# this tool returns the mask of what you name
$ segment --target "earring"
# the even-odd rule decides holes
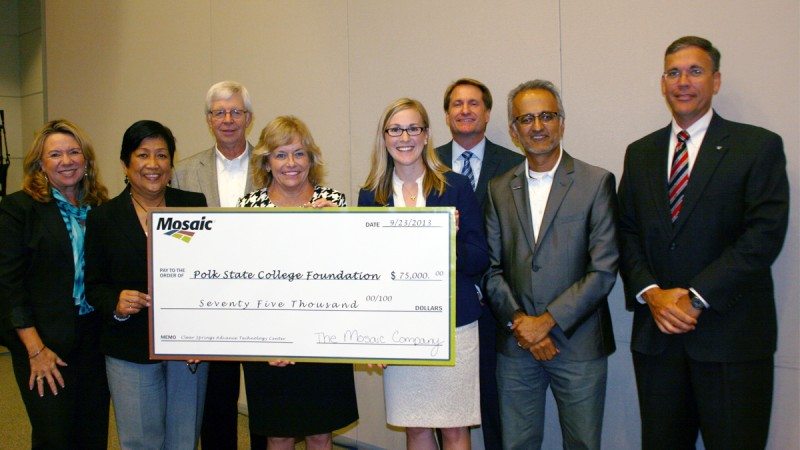
[[[129,181],[127,175],[124,178],[124,184],[127,184],[125,185],[129,184]]]

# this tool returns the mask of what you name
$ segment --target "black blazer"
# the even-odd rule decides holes
[[[136,363],[150,363],[149,351],[148,311],[144,309],[121,322],[113,318],[121,290],[135,290],[148,293],[147,254],[147,238],[141,227],[130,196],[129,186],[123,192],[107,203],[92,210],[88,217],[85,249],[86,259],[86,293],[91,303],[98,306],[103,318],[103,331],[101,339],[101,350],[108,356]],[[206,201],[203,194],[184,191],[167,187],[165,195],[165,205],[175,207],[206,207]]]
[[[776,347],[776,317],[771,266],[781,250],[787,227],[789,191],[782,140],[778,135],[762,128],[728,121],[714,113],[691,173],[680,216],[674,226],[670,222],[667,192],[667,165],[670,125],[631,144],[627,149],[623,174],[619,188],[621,257],[620,270],[624,282],[627,308],[634,311],[631,349],[647,354],[658,354],[664,349],[670,336],[659,332],[647,306],[636,301],[635,295],[649,285],[656,284],[665,289],[676,287],[693,288],[711,305],[700,316],[695,330],[680,336],[689,355],[695,360],[728,362],[752,360],[772,356]]]
[[[75,345],[77,312],[73,299],[74,265],[71,242],[63,219],[55,201],[45,203],[37,202],[22,190],[5,197],[0,204],[0,321],[3,337],[11,349],[25,351],[14,329],[35,326],[44,344],[56,353],[63,356],[69,353]]]
[[[489,264],[488,248],[486,240],[482,213],[468,179],[449,170],[445,175],[447,186],[441,197],[434,189],[426,198],[426,205],[431,207],[438,206],[454,206],[459,212],[459,228],[456,238],[456,325],[461,326],[477,320],[481,313],[480,299],[476,287]],[[359,193],[358,206],[394,206],[392,195],[387,205],[377,205],[373,191],[361,189]]]
[[[489,181],[494,178],[503,174],[524,161],[524,156],[511,150],[496,144],[487,139],[486,140],[484,156],[481,166],[481,170],[475,190],[475,194],[478,200],[479,204],[484,205],[486,200]],[[437,154],[444,164],[451,168],[452,160],[452,140],[448,143],[436,148]]]

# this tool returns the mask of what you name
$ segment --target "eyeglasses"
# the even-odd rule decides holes
[[[389,136],[394,137],[399,137],[405,132],[410,136],[416,136],[421,134],[427,128],[419,126],[410,126],[406,128],[396,127],[391,127],[384,130]]]
[[[539,114],[531,114],[531,113],[518,116],[514,118],[513,122],[518,124],[527,126],[533,124],[537,118],[544,124],[548,123],[561,116],[558,112],[550,112],[546,111]]]
[[[223,120],[230,113],[231,118],[235,120],[241,119],[249,111],[245,109],[232,109],[230,110],[220,109],[208,111],[208,114],[215,120]]]
[[[682,74],[686,73],[689,78],[696,79],[700,78],[704,76],[707,71],[701,67],[692,67],[685,71],[677,69],[672,69],[665,72],[662,75],[665,80],[671,82],[677,82],[681,78]]]

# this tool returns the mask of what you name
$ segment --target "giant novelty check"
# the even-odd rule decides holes
[[[287,208],[168,208],[151,212],[149,237],[150,315],[150,354],[153,359],[249,360],[282,359],[299,361],[450,365],[455,361],[454,333],[455,315],[455,231],[454,208],[331,208],[323,209]]]

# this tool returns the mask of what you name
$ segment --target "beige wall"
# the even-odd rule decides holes
[[[549,78],[562,87],[567,115],[565,147],[571,154],[620,174],[625,145],[670,120],[658,87],[664,47],[677,36],[694,33],[708,37],[722,50],[722,88],[714,103],[718,112],[729,119],[745,121],[774,130],[784,137],[789,167],[793,211],[797,211],[800,140],[800,8],[796,0],[767,0],[755,7],[749,2],[672,0],[579,2],[547,0],[489,2],[479,1],[262,1],[50,0],[45,2],[47,118],[68,117],[88,130],[99,152],[104,178],[114,194],[123,187],[117,154],[123,130],[135,120],[145,118],[160,120],[172,128],[178,139],[180,159],[212,145],[202,114],[204,93],[213,82],[232,78],[247,85],[254,99],[255,122],[249,138],[254,142],[261,127],[276,114],[295,114],[307,122],[324,153],[330,185],[348,193],[351,203],[366,175],[378,116],[385,105],[400,95],[420,98],[432,115],[434,143],[448,141],[440,97],[449,81],[465,75],[483,80],[494,92],[495,106],[488,136],[507,146],[505,95],[517,83],[532,78]],[[785,248],[775,267],[781,336],[776,357],[776,388],[770,449],[797,448],[800,417],[800,308],[798,304],[800,253],[797,214],[793,214]],[[623,310],[619,285],[611,298],[619,351],[611,358],[603,445],[608,448],[635,448],[638,444],[638,412],[628,346],[631,316]],[[347,436],[384,447],[402,448],[403,435],[385,428],[379,375],[357,372],[361,421]],[[551,409],[545,447],[559,446],[558,427]]]
[[[22,160],[36,130],[41,126],[44,116],[44,96],[41,17],[40,2],[36,0],[0,0],[0,69],[0,109],[5,110],[5,126],[7,137],[8,149],[11,155],[11,166],[9,170],[7,193],[11,193],[20,189],[22,178]]]

